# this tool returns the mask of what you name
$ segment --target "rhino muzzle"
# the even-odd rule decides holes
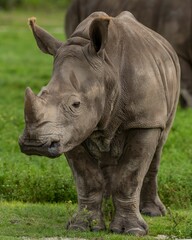
[[[61,155],[60,146],[60,141],[56,140],[52,140],[51,142],[44,142],[44,143],[36,141],[32,141],[27,139],[23,136],[22,135],[19,139],[19,144],[21,152],[22,152],[28,155],[34,155],[45,156],[51,158],[55,158]]]
[[[40,125],[46,125],[46,122],[41,121],[42,109],[44,105],[43,101],[39,97],[34,94],[32,90],[28,87],[26,90],[25,95],[25,118],[26,128],[24,131],[22,136],[20,136],[19,141],[20,148],[22,152],[28,155],[35,155],[46,156],[52,158],[54,158],[60,156],[61,154],[60,140],[58,136],[53,134],[48,134],[44,129],[44,133],[42,134],[42,130],[38,129],[39,124]]]

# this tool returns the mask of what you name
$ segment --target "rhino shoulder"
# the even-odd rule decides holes
[[[91,19],[98,18],[102,18],[109,17],[109,15],[102,11],[95,11],[97,12],[92,12],[94,13],[90,14],[88,18],[93,18]]]
[[[128,11],[124,11],[120,13],[117,17],[119,19],[126,20],[127,18],[130,19],[130,18],[136,20],[136,19],[132,13]]]

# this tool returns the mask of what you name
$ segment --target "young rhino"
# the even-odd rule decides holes
[[[29,22],[38,45],[41,50],[54,56],[54,62],[52,78],[46,87],[36,96],[29,87],[25,91],[25,122],[26,126],[23,134],[19,140],[21,151],[29,155],[41,155],[53,158],[64,153],[72,170],[76,183],[78,198],[78,212],[68,224],[68,229],[92,230],[96,231],[106,229],[101,208],[103,198],[112,196],[115,212],[110,226],[110,230],[117,233],[124,233],[138,235],[147,235],[147,225],[139,212],[152,216],[164,215],[166,210],[157,193],[157,173],[162,149],[172,124],[176,110],[179,94],[180,70],[177,56],[168,42],[159,35],[141,24],[128,12],[123,12],[118,16],[113,18],[102,12],[97,12],[92,14],[80,24],[67,42],[62,43],[35,24],[35,19],[31,18]],[[86,207],[87,211],[86,217],[83,211]]]

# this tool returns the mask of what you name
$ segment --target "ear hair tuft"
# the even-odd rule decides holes
[[[28,18],[28,24],[33,28],[36,22],[36,17],[30,17],[32,18]]]

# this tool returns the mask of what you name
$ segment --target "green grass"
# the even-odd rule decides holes
[[[67,222],[74,212],[77,207],[69,202],[64,204],[24,204],[19,202],[5,203],[2,202],[0,206],[0,239],[6,239],[5,237],[14,239],[18,239],[23,236],[37,239],[44,237],[51,237],[55,236],[60,237],[79,237],[89,239],[95,239],[103,240],[101,239],[112,240],[121,240],[128,239],[126,235],[111,234],[108,230],[104,232],[97,233],[89,232],[67,231],[66,228]],[[164,234],[170,238],[174,236],[181,238],[185,237],[186,238],[192,237],[192,224],[191,220],[192,216],[192,212],[184,211],[178,210],[180,211],[172,211],[165,217],[160,217],[154,218],[144,217],[150,226],[149,231],[149,235],[142,238],[142,239],[154,239],[155,236]],[[129,239],[141,239],[141,238],[133,237],[129,236]],[[108,223],[107,226],[108,229]]]
[[[22,132],[24,125],[23,108],[25,88],[30,85],[36,93],[40,90],[42,86],[47,84],[50,78],[52,69],[52,57],[41,53],[37,48],[31,32],[27,24],[28,17],[33,16],[34,12],[2,12],[0,16],[0,63],[0,94],[1,98],[0,109],[0,133],[1,137],[0,142],[0,198],[8,200],[18,200],[35,202],[42,201],[48,201],[52,202],[70,199],[76,201],[76,195],[70,171],[66,161],[63,156],[55,160],[46,158],[30,157],[26,156],[20,152],[18,144],[18,137]],[[64,16],[63,11],[55,13],[49,13],[49,16],[43,12],[39,12],[35,11],[35,14],[40,24],[41,24],[61,40],[64,40],[63,20]]]
[[[18,8],[18,7],[26,10],[27,9],[32,9],[30,8],[36,9],[49,10],[49,11],[53,9],[56,10],[60,9],[59,8],[63,9],[67,7],[70,2],[70,0],[48,0],[44,1],[34,0],[0,0],[0,7],[7,10],[10,9]]]
[[[170,134],[167,142],[164,149],[160,166],[159,177],[160,193],[164,202],[165,202],[167,206],[187,208],[187,207],[191,206],[192,196],[192,160],[192,126],[191,122],[192,116],[192,109],[184,110],[178,109],[176,116],[175,121]]]
[[[21,239],[20,236],[27,236],[38,238],[45,236],[78,236],[87,238],[104,239],[127,239],[127,237],[108,234],[85,233],[67,232],[64,228],[68,218],[74,210],[75,206],[70,203],[63,203],[69,201],[76,202],[76,191],[70,169],[63,155],[55,160],[42,157],[26,156],[20,152],[18,144],[18,137],[22,132],[24,125],[23,109],[25,88],[29,86],[37,93],[42,87],[47,84],[50,78],[52,69],[52,57],[41,53],[37,47],[31,32],[27,24],[27,18],[36,15],[38,24],[45,28],[60,40],[65,40],[63,27],[64,11],[62,10],[55,12],[50,10],[49,14],[42,11],[25,11],[0,12],[0,137],[0,198],[2,201],[0,205],[0,239]],[[191,209],[192,189],[191,185],[192,181],[192,110],[183,110],[179,108],[176,117],[175,122],[164,149],[159,174],[159,189],[161,197],[166,206],[172,209],[170,214],[162,218],[146,218],[150,228],[149,236],[144,239],[152,239],[152,237],[161,234],[172,235],[180,237],[192,237],[192,214]],[[18,202],[10,203],[4,202],[13,200],[35,203],[40,202],[45,204],[23,204]],[[55,202],[64,202],[56,205]],[[44,203],[49,202],[54,204]]]

